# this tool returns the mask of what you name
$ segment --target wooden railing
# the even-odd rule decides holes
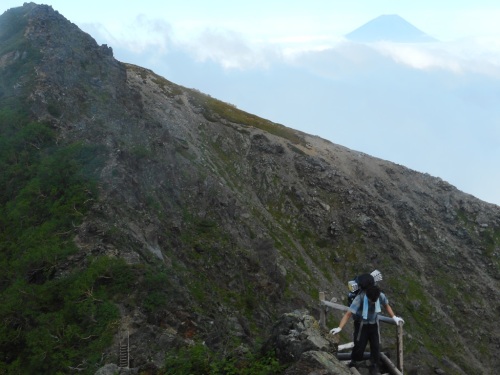
[[[391,374],[398,375],[403,375],[403,323],[398,324],[391,318],[379,314],[379,321],[398,326],[397,327],[397,365],[394,365],[384,353],[381,353],[380,357],[382,361],[387,367]],[[325,298],[325,292],[319,292],[320,308],[320,326],[327,329],[326,322],[326,315],[329,307],[341,311],[348,311],[349,307],[332,301],[327,301]],[[353,343],[349,343],[347,344],[339,345],[339,350],[347,349],[353,347]]]

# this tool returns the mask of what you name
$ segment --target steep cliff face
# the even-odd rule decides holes
[[[39,152],[77,145],[92,155],[80,158],[76,174],[94,182],[94,193],[73,206],[69,205],[65,239],[77,245],[65,255],[24,268],[25,275],[10,275],[1,282],[2,294],[11,296],[14,284],[22,281],[24,290],[60,282],[72,287],[75,276],[95,269],[95,276],[71,298],[60,298],[55,305],[86,300],[90,307],[79,317],[93,329],[92,319],[104,299],[116,307],[116,317],[101,334],[94,333],[83,343],[101,342],[105,355],[98,359],[89,345],[88,358],[75,357],[66,367],[77,367],[82,360],[88,372],[105,363],[118,361],[115,345],[126,332],[130,335],[132,365],[138,366],[151,362],[160,367],[166,354],[183,343],[204,341],[209,348],[226,352],[242,344],[250,346],[265,338],[267,330],[281,313],[305,307],[318,316],[318,291],[340,299],[345,295],[345,282],[358,273],[379,269],[385,277],[382,286],[397,314],[405,317],[406,368],[417,368],[422,374],[438,366],[451,373],[492,373],[500,364],[495,354],[500,345],[500,330],[494,325],[500,312],[500,210],[456,189],[446,182],[256,117],[201,93],[177,85],[143,68],[114,60],[110,47],[98,46],[93,39],[48,6],[29,4],[7,11],[0,19],[0,109],[23,114],[51,130],[52,142],[36,144]],[[5,235],[15,224],[4,219],[2,226],[2,270],[14,266],[13,243],[26,237]],[[25,337],[1,359],[3,366],[13,366],[17,359],[38,355]],[[43,323],[13,320],[11,311],[1,311],[6,327],[2,346],[16,329],[31,330]],[[27,127],[6,115],[2,117],[2,138]],[[13,190],[2,198],[2,213],[6,214],[23,190]],[[42,227],[54,209],[28,228]],[[96,264],[111,259],[122,264],[97,268]],[[395,345],[390,335],[384,339],[389,352]],[[27,276],[38,270],[37,283]],[[13,150],[12,162],[21,153]],[[43,195],[32,195],[35,202]]]

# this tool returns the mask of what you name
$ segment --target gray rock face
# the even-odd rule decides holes
[[[298,361],[285,371],[284,375],[347,375],[351,374],[349,369],[338,361],[335,356],[329,353],[320,351],[310,351],[302,354]]]
[[[285,373],[286,375],[321,374],[350,374],[348,368],[337,360],[335,356],[338,343],[338,338],[320,329],[318,321],[305,311],[293,311],[295,312],[283,314],[273,327],[271,331],[270,337],[265,346],[265,350],[274,350],[281,363],[290,364]]]
[[[295,312],[283,314],[271,330],[270,337],[264,346],[264,351],[273,350],[276,354],[281,363],[290,364],[285,373],[287,375],[318,374],[348,374],[350,373],[346,366],[340,363],[335,356],[337,345],[338,345],[337,338],[320,329],[318,321],[305,311],[295,311]]]
[[[303,353],[311,351],[322,351],[330,353],[336,352],[337,343],[334,337],[321,332],[318,321],[306,312],[296,311],[295,312],[283,314],[274,326],[271,331],[270,337],[264,346],[265,350],[274,350],[282,363],[296,362],[300,358]]]
[[[121,368],[114,364],[107,364],[95,372],[95,375],[134,375],[138,374],[138,373],[137,369],[129,369]]]

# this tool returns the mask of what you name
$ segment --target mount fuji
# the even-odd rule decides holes
[[[421,43],[436,42],[437,40],[428,35],[421,30],[414,26],[398,15],[381,15],[356,29],[345,36],[348,40],[365,43],[381,41],[385,41],[405,43]]]

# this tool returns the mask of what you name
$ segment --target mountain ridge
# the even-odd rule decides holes
[[[36,258],[37,244],[21,250],[28,234],[2,236],[2,249],[17,249],[18,262],[10,250],[2,252],[2,271],[19,266],[19,276],[8,272],[2,283],[2,296],[37,307],[38,300],[14,290],[17,284],[28,290],[58,291],[35,310],[43,320],[34,320],[12,302],[0,311],[2,320],[9,322],[3,337],[1,365],[48,372],[54,369],[41,367],[35,345],[48,331],[59,339],[42,343],[57,354],[63,350],[59,343],[65,341],[68,347],[102,343],[103,352],[69,352],[62,364],[49,350],[44,365],[75,367],[88,362],[86,373],[117,360],[116,347],[124,331],[131,333],[133,368],[149,363],[159,370],[167,354],[198,341],[214,350],[234,354],[237,347],[249,348],[264,337],[280,313],[306,308],[318,316],[317,291],[325,290],[341,299],[345,294],[345,282],[361,269],[381,268],[387,282],[383,285],[397,313],[406,319],[408,367],[430,372],[441,366],[451,373],[488,371],[498,364],[493,352],[500,335],[490,324],[497,310],[491,309],[487,299],[498,294],[498,257],[500,225],[500,210],[461,192],[444,181],[254,116],[202,93],[179,86],[147,69],[113,60],[111,48],[99,45],[51,8],[30,3],[0,16],[0,65],[2,138],[13,132],[22,140],[20,150],[50,154],[59,147],[70,147],[82,167],[74,176],[95,176],[96,190],[89,196],[70,202],[62,219],[66,226],[54,231],[76,246],[71,254]],[[21,198],[30,197],[34,213],[40,201],[52,200],[61,206],[59,189],[55,194],[39,182],[52,176],[47,172],[26,183],[2,197],[2,228],[13,232],[17,224],[28,231],[44,230],[57,208],[53,207],[28,227]],[[70,319],[65,302],[83,307],[76,315],[86,324],[71,322],[82,330],[80,337],[47,323],[51,317]],[[12,97],[23,102],[18,109],[42,125],[17,124],[6,117],[4,107],[13,107]],[[14,14],[27,22],[17,23],[16,43],[6,43],[2,25]],[[104,331],[97,331],[95,320],[103,306],[117,314]],[[20,327],[33,334],[17,337],[14,345],[5,338]],[[475,294],[475,308],[460,298],[462,291]],[[472,328],[465,324],[479,312],[486,318]],[[8,158],[10,165],[24,156],[16,148]],[[473,344],[478,336],[490,339],[478,350]],[[9,167],[9,180],[18,181],[20,172]],[[58,284],[64,282],[71,295],[63,295]],[[46,146],[44,134],[54,134],[53,142]],[[394,346],[390,337],[383,337],[389,349]],[[37,167],[57,165],[49,159]],[[90,195],[92,187],[77,190]],[[86,280],[72,279],[85,274]],[[29,135],[34,125],[36,137]]]

